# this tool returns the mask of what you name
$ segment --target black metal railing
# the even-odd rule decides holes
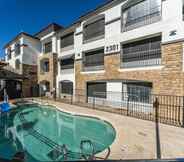
[[[83,69],[81,70],[86,71],[90,71],[103,70],[104,68],[104,61],[98,61],[96,62],[83,62]]]
[[[65,65],[61,65],[61,72],[63,70],[70,69],[74,69],[74,64],[67,64]]]
[[[135,18],[130,20],[124,20],[122,17],[123,22],[122,20],[122,31],[125,32],[140,27],[151,24],[157,22],[161,20],[161,6],[157,6],[151,9],[144,9],[144,12],[149,13],[151,14],[146,14],[140,17]]]
[[[87,96],[86,91],[82,90],[74,90],[74,94],[57,94],[56,100],[59,101],[66,103],[71,104],[77,105],[93,109],[109,112],[116,113],[122,115],[133,117],[145,120],[154,121],[156,120],[156,114],[158,117],[158,121],[161,123],[177,126],[182,127],[184,126],[184,96],[171,96],[167,95],[145,94],[138,94],[115,92],[101,92],[100,93],[101,95],[106,96],[106,98],[102,98],[98,97],[99,93],[95,93],[95,91],[93,96]],[[158,104],[155,104],[156,101],[158,101]]]

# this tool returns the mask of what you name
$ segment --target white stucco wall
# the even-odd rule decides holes
[[[183,0],[168,0],[166,1],[162,1],[162,17],[161,21],[132,30],[131,30],[127,32],[121,32],[121,20],[116,21],[105,26],[105,39],[103,39],[96,41],[84,44],[82,44],[82,34],[75,36],[75,50],[76,58],[78,59],[82,57],[81,52],[84,51],[93,49],[104,46],[108,46],[113,45],[115,44],[120,45],[120,43],[131,41],[149,36],[161,34],[162,36],[162,43],[165,43],[171,41],[179,40],[184,38],[184,27],[183,29],[184,24],[182,12]],[[121,9],[122,7],[125,2],[122,2],[122,3],[114,7],[109,9],[102,13],[100,14],[105,14],[105,21],[108,22],[121,16]],[[82,31],[82,24],[85,22],[82,22],[80,27],[76,28],[77,33]],[[176,31],[176,35],[172,36],[170,36],[171,31]],[[117,50],[120,51],[120,48]]]
[[[75,89],[75,70],[73,69],[69,69],[61,70],[60,63],[60,61],[58,61],[58,72],[56,80],[57,80],[56,86],[57,88],[57,93],[59,93],[59,83],[62,81],[67,81],[65,80],[73,82],[73,89]],[[58,57],[59,59],[63,57],[64,56],[75,54],[75,50],[74,49],[75,47],[67,49],[67,46],[65,50],[61,50],[61,42],[60,37],[61,37],[60,33],[58,33],[57,40],[57,49]],[[74,45],[76,44],[75,42]]]
[[[37,56],[38,56],[40,52],[40,48],[41,48],[39,40],[34,39],[29,37],[25,35],[24,35],[17,40],[11,43],[5,50],[6,57],[6,62],[8,62],[11,67],[15,68],[15,62],[18,58],[20,61],[20,63],[30,65],[37,65]],[[20,53],[19,55],[15,55],[15,44],[18,42],[20,42],[20,45],[26,45],[26,48],[25,46],[21,46]],[[7,52],[8,48],[11,48],[11,58],[9,61],[7,58]]]
[[[55,32],[52,32],[40,38],[41,44],[41,49],[40,56],[41,56],[45,53],[43,51],[44,45],[45,43],[52,42],[52,52],[50,53],[58,53],[58,52],[57,48],[58,50],[57,46],[58,48],[57,40],[57,36]]]

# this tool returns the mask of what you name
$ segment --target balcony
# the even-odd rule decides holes
[[[161,63],[161,37],[159,36],[157,37],[146,39],[139,41],[122,45],[121,60],[121,67],[124,68],[128,68],[143,67],[160,65]]]
[[[140,27],[151,24],[157,22],[161,20],[161,1],[157,0],[159,1],[144,0],[144,1],[127,8],[122,10],[122,32],[124,32],[132,30],[137,28]]]
[[[83,62],[83,70],[84,72],[91,71],[95,71],[104,70],[104,62],[100,61],[98,62],[93,62],[89,63],[87,62]]]
[[[84,72],[89,71],[96,71],[103,70],[104,68],[104,49],[97,49],[97,50],[84,53],[83,58],[83,70]]]
[[[103,15],[101,15],[85,23],[83,29],[84,27],[83,32],[83,43],[88,43],[96,40],[103,39],[105,34],[105,16]]]
[[[122,60],[121,67],[126,68],[143,67],[149,66],[153,66],[160,65],[161,63],[161,50],[159,49],[151,51],[147,51],[131,53],[131,55],[127,54],[125,54],[122,56]]]
[[[70,54],[72,55],[61,56],[63,57],[59,58],[60,63],[60,67],[61,71],[70,69],[74,69],[74,56],[75,58],[74,54]]]

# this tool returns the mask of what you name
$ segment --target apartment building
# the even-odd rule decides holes
[[[6,57],[5,55],[5,60],[8,64],[9,65],[5,68],[10,71],[21,75],[28,79],[22,80],[12,81],[10,80],[6,82],[8,82],[9,92],[13,91],[16,86],[18,89],[22,89],[22,95],[25,97],[29,97],[33,95],[33,91],[37,84],[37,58],[40,52],[40,43],[39,39],[29,34],[25,33],[22,32],[5,45],[5,51]],[[19,94],[14,94],[12,95],[16,96]]]
[[[54,23],[52,24],[51,24],[46,27],[39,32],[35,34],[35,37],[39,38],[41,45],[41,50],[39,56],[37,60],[38,70],[38,82],[40,89],[40,94],[41,96],[46,95],[47,92],[50,97],[50,95],[56,88],[56,83],[57,69],[57,65],[58,59],[57,61],[58,56],[57,47],[57,32],[63,29],[61,28],[64,28],[59,25]]]
[[[82,95],[87,96],[87,101],[90,102],[92,98],[90,97],[97,97],[102,104],[106,101],[120,103],[128,98],[133,101],[139,102],[148,100],[151,93],[157,94],[174,95],[184,95],[183,70],[183,43],[184,39],[183,4],[183,0],[126,0],[114,0],[101,7],[98,8],[94,11],[82,16],[78,22],[78,27],[76,28],[74,40],[75,62],[75,89],[84,91]],[[130,94],[135,94],[132,98]]]
[[[40,51],[38,59],[37,57],[38,72],[37,76],[42,95],[45,95],[45,92],[52,92],[53,89],[56,89],[58,97],[65,98],[69,95],[74,94],[79,94],[85,96],[84,102],[91,102],[92,98],[96,97],[99,101],[103,103],[108,100],[110,104],[114,102],[121,103],[128,98],[133,101],[139,102],[148,100],[151,93],[155,94],[174,95],[184,95],[183,57],[184,29],[184,9],[183,0],[113,0],[82,16],[75,22],[70,27],[64,28],[56,24],[51,24],[33,36],[40,40]],[[135,94],[132,98],[130,94]]]

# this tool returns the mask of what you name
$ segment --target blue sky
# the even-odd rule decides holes
[[[70,25],[74,21],[80,16],[85,13],[89,11],[106,2],[108,0],[0,0],[0,53],[0,57],[4,56],[3,46],[21,31],[27,32],[31,34],[34,34],[47,25],[52,22],[55,22],[61,25],[66,26]]]

